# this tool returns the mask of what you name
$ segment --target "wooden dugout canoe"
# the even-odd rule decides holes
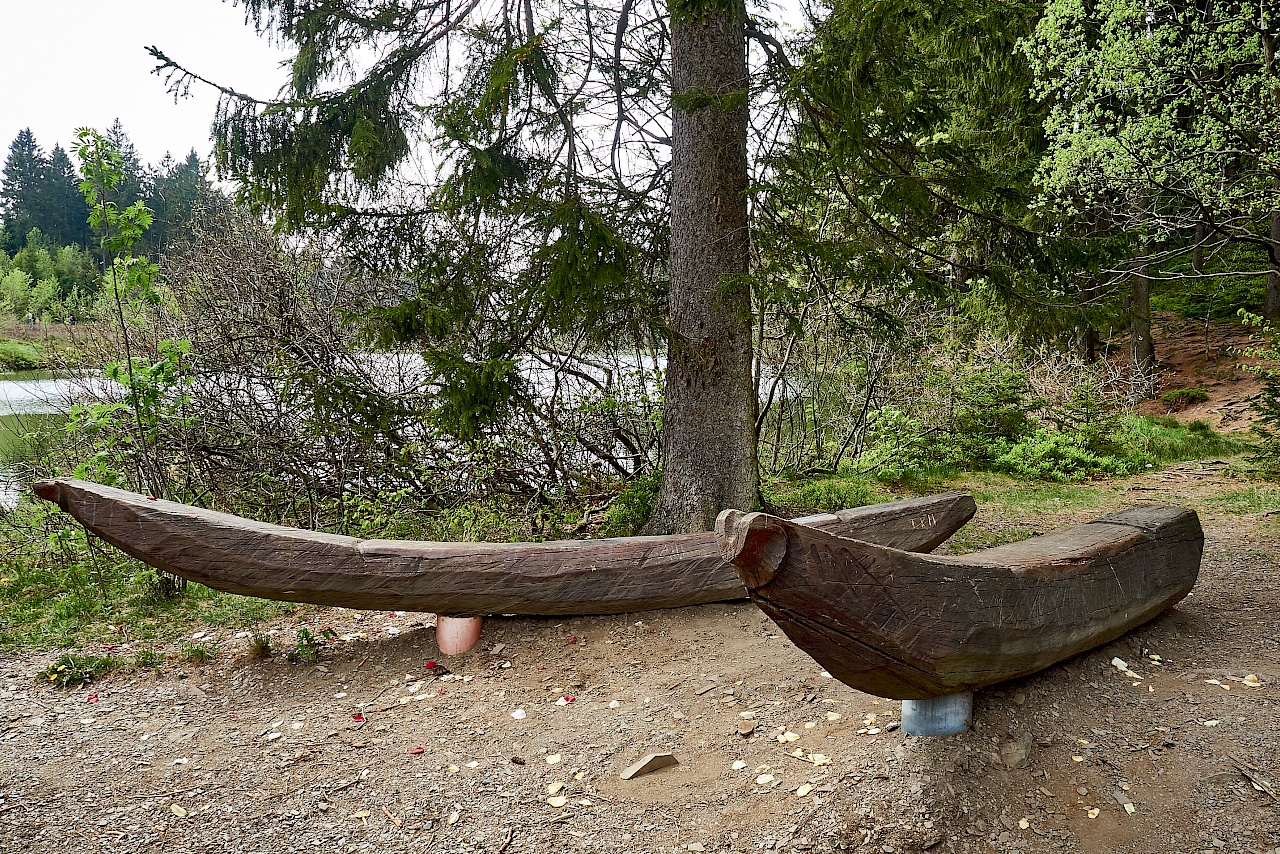
[[[734,569],[719,558],[714,533],[532,543],[457,543],[364,539],[274,525],[176,503],[79,480],[58,478],[33,485],[38,496],[57,504],[97,536],[149,565],[221,591],[279,600],[364,609],[422,611],[448,615],[520,614],[556,615],[621,613],[745,598],[747,594]],[[977,509],[971,495],[950,493],[808,517],[799,522],[907,550],[932,550],[968,521]]]
[[[962,556],[921,555],[817,530],[759,513],[723,512],[716,523],[722,557],[735,565],[754,602],[799,646],[835,677],[857,689],[888,698],[922,700],[971,690],[1034,672],[1113,639],[1158,615],[1190,593],[1198,574],[1204,539],[1197,515],[1192,510],[1143,506],[1115,513],[1095,521],[1017,543]]]

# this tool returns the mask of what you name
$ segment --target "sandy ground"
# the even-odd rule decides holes
[[[446,660],[438,654],[428,615],[319,610],[274,626],[277,647],[288,647],[300,625],[344,635],[310,665],[250,658],[245,639],[223,632],[218,659],[202,667],[172,660],[159,671],[119,672],[85,688],[61,690],[35,680],[54,652],[0,658],[0,850],[17,852],[116,851],[228,852],[353,851],[538,852],[606,851],[1123,852],[1280,852],[1280,587],[1276,516],[1226,514],[1201,497],[1238,485],[1210,468],[1193,464],[1117,486],[1115,506],[1149,499],[1200,506],[1208,540],[1200,583],[1179,607],[1113,643],[1026,679],[979,693],[972,732],[945,740],[911,738],[898,729],[899,704],[859,693],[829,678],[748,602],[576,620],[491,618],[475,651]],[[618,774],[641,755],[671,751],[680,764],[625,782]],[[1038,519],[1045,528],[1100,514],[1093,510]],[[1011,522],[981,512],[973,524],[994,530]],[[1140,678],[1130,678],[1110,663],[1117,656]]]

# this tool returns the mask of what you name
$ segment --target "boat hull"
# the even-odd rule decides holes
[[[418,611],[452,615],[516,614],[555,615],[622,613],[745,598],[747,594],[734,569],[720,558],[713,533],[533,543],[450,543],[364,539],[279,526],[163,500],[75,479],[56,479],[35,484],[37,495],[59,505],[94,534],[147,564],[214,589],[263,598],[352,608]],[[976,508],[971,495],[952,493],[809,517],[801,522],[911,550],[932,550],[972,517]]]
[[[1196,581],[1203,548],[1203,533],[1195,512],[1176,508],[1139,507],[1023,542],[958,557],[914,554],[809,528],[762,514],[722,513],[716,526],[723,558],[735,565],[753,600],[800,647],[838,679],[862,691],[889,698],[919,700],[972,690],[1034,672],[1113,639],[1160,614],[1188,594]]]

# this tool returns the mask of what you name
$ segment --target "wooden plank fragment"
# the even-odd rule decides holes
[[[764,514],[722,513],[716,526],[723,557],[736,566],[755,603],[801,648],[822,664],[831,675],[862,691],[896,699],[927,699],[982,687],[1034,672],[1113,639],[1151,619],[1183,598],[1196,582],[1204,536],[1195,512],[1178,508],[1139,507],[1033,539],[958,557],[914,554],[805,527]]]
[[[620,779],[627,780],[667,767],[678,764],[678,760],[669,752],[662,753],[649,753],[620,773]]]
[[[36,494],[59,505],[102,539],[152,566],[218,590],[263,598],[354,608],[435,612],[448,615],[518,614],[559,615],[621,613],[745,598],[746,592],[733,567],[721,560],[713,533],[533,543],[455,543],[362,539],[274,525],[149,497],[80,480],[60,479],[36,483]],[[951,493],[808,517],[796,521],[908,550],[933,549],[971,518],[976,509],[971,495]]]

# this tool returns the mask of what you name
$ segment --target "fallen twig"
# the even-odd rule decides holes
[[[1254,788],[1268,795],[1274,803],[1280,804],[1280,797],[1268,782],[1257,773],[1257,767],[1248,763],[1234,755],[1229,755],[1229,759],[1236,764],[1238,771],[1253,784]]]

